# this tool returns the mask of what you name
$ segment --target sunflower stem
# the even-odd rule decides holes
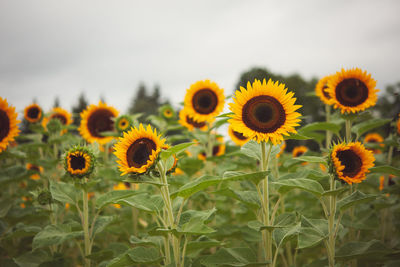
[[[90,265],[90,259],[85,257],[91,254],[90,253],[90,246],[89,227],[89,221],[88,202],[88,197],[86,189],[82,190],[83,210],[83,214],[82,212],[83,217],[82,219],[83,225],[82,225],[84,233],[84,250],[85,252],[84,257],[85,267],[89,267]]]
[[[263,188],[263,193],[261,201],[263,210],[263,225],[270,226],[269,202],[269,193],[268,174],[262,182]],[[267,230],[263,232],[263,239],[265,254],[265,259],[271,263],[272,253],[272,237],[271,233]],[[266,142],[262,141],[261,144],[261,171],[267,171],[270,157],[272,149],[272,145],[270,145],[266,155]]]
[[[164,202],[167,214],[167,218],[168,218],[167,222],[170,229],[174,229],[176,227],[173,212],[172,202],[170,197],[169,188],[166,175],[166,172],[165,168],[161,162],[158,162],[157,167],[160,174],[161,180],[164,185],[161,188],[164,195]],[[179,240],[176,236],[171,233],[170,232],[169,237],[169,238],[172,242],[173,254],[174,254],[175,266],[180,267],[181,267],[181,263],[180,248]]]
[[[335,263],[335,250],[336,230],[335,225],[336,203],[336,195],[334,194],[329,197],[329,216],[328,220],[329,234],[327,245],[329,247],[328,252],[328,257],[329,265],[330,267],[334,267]],[[335,182],[334,177],[332,174],[330,177],[330,189],[331,191],[335,190]],[[339,224],[339,222],[336,223]]]
[[[346,140],[347,143],[351,142],[351,133],[352,121],[350,119],[346,119],[345,124]]]
[[[332,136],[332,132],[329,130],[327,130],[326,133],[326,149],[330,149],[329,148],[331,142]],[[327,104],[325,104],[326,118],[326,122],[330,122],[331,112],[331,106]]]

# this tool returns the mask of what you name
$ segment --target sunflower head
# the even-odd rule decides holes
[[[197,121],[207,121],[212,122],[219,113],[223,110],[225,101],[224,92],[216,83],[209,80],[205,80],[203,81],[199,81],[191,85],[189,89],[187,89],[184,102],[184,106],[187,110],[190,117]]]
[[[159,154],[165,145],[165,139],[161,139],[161,135],[157,135],[157,130],[152,130],[150,125],[148,125],[146,130],[141,123],[139,128],[131,128],[129,132],[124,132],[123,137],[120,137],[118,142],[114,146],[114,155],[118,158],[117,162],[122,176],[129,173],[136,174],[141,174],[147,172],[155,163]]]
[[[339,108],[342,113],[354,113],[362,111],[376,104],[378,89],[375,89],[376,81],[365,71],[358,68],[347,70],[342,69],[340,73],[339,71],[328,80],[328,92],[331,97],[334,108]]]
[[[247,137],[246,137],[241,133],[233,130],[231,125],[229,125],[228,132],[228,133],[231,138],[231,139],[236,145],[241,146],[248,142],[251,139]]]
[[[40,179],[40,174],[43,173],[44,170],[42,166],[37,165],[29,163],[26,165],[26,169],[31,171],[34,172],[30,177],[32,180],[36,180]]]
[[[24,117],[28,122],[33,123],[39,122],[42,118],[42,113],[43,115],[42,109],[40,106],[34,103],[28,106],[24,109]]]
[[[114,125],[113,118],[118,117],[118,111],[114,108],[100,101],[98,105],[91,105],[84,110],[81,114],[81,123],[79,129],[80,135],[90,143],[97,142],[102,145],[108,143],[114,138],[110,136],[103,136],[101,133],[114,130]]]
[[[209,128],[208,127],[207,121],[199,121],[190,116],[188,110],[184,108],[179,113],[179,122],[182,126],[186,127],[189,131],[193,131],[195,128],[200,130],[205,131]]]
[[[315,88],[316,95],[321,99],[321,101],[328,105],[332,105],[332,97],[329,95],[328,90],[328,81],[330,78],[330,76],[326,76],[321,79],[318,82]]]
[[[213,146],[212,155],[214,157],[223,155],[225,152],[226,146],[224,140],[225,139],[221,136],[219,137],[217,137],[216,141],[217,141],[215,145]],[[198,154],[198,159],[202,160],[206,160],[206,153],[204,152],[202,152]]]
[[[353,142],[349,143],[343,143],[335,145],[331,150],[329,157],[330,167],[331,165],[330,171],[339,179],[343,180],[349,184],[356,183],[361,183],[366,177],[366,173],[368,173],[370,168],[374,166],[375,159],[372,152],[368,150],[359,142]]]
[[[84,177],[88,177],[93,172],[96,162],[95,156],[90,149],[86,147],[74,146],[65,154],[64,161],[64,168],[71,176],[80,178]]]
[[[17,124],[20,122],[17,118],[17,113],[15,112],[15,108],[11,106],[9,106],[7,100],[0,97],[0,153],[6,149],[9,144],[13,142],[15,137],[18,136],[18,135],[20,131]]]
[[[243,134],[245,136],[258,142],[263,141],[268,142],[270,139],[273,144],[280,144],[283,140],[283,136],[292,133],[296,133],[295,126],[299,125],[301,113],[294,112],[302,106],[295,104],[294,92],[287,92],[284,84],[279,84],[279,82],[274,82],[270,79],[267,83],[265,78],[262,83],[258,80],[254,80],[253,84],[247,83],[247,89],[242,87],[235,92],[234,103],[230,103],[230,110],[234,113],[229,121],[232,125],[232,129]]]
[[[128,115],[121,115],[123,116],[119,116],[115,121],[115,127],[119,133],[122,133],[127,130],[133,127],[133,122],[132,118]]]
[[[295,157],[299,157],[301,156],[308,151],[308,148],[305,146],[298,146],[294,147],[294,148],[292,152],[292,156]]]
[[[384,139],[380,134],[376,133],[370,133],[365,136],[364,141],[365,144],[379,144],[380,147],[384,147],[384,144],[382,143],[384,140]],[[372,149],[372,150],[374,154],[379,154],[383,152],[379,149]]]
[[[61,123],[63,125],[70,125],[72,122],[72,117],[71,113],[70,113],[64,109],[59,107],[56,107],[51,110],[49,118],[52,119],[58,119]]]
[[[168,120],[175,118],[176,115],[174,109],[169,105],[164,105],[159,108],[159,112],[162,117]]]

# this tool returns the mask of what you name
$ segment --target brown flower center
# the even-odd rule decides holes
[[[7,114],[4,110],[0,110],[0,142],[9,134],[10,128],[10,120]]]
[[[305,153],[304,151],[298,151],[297,153],[296,151],[295,157],[299,157]]]
[[[220,150],[220,145],[217,145],[213,147],[213,156],[216,156]]]
[[[156,145],[154,141],[146,138],[142,138],[133,142],[130,146],[127,151],[127,158],[128,166],[131,167],[139,168],[147,163],[154,149],[155,151],[156,149]]]
[[[31,170],[35,171],[40,172],[40,168],[38,166],[34,165],[30,165],[29,170]]]
[[[286,119],[285,111],[282,105],[276,98],[270,96],[264,95],[254,97],[247,102],[243,107],[242,114],[242,119],[246,126],[255,131],[265,133],[272,133],[274,132],[285,123]]]
[[[131,188],[131,184],[128,182],[124,182],[125,187],[127,188]]]
[[[27,112],[27,116],[32,119],[36,119],[39,118],[41,112],[39,108],[37,107],[33,107],[29,108]]]
[[[343,169],[343,174],[344,176],[353,177],[357,175],[360,171],[362,166],[362,160],[353,150],[349,149],[348,150],[340,151],[337,152],[337,156],[341,163],[341,164],[346,167]]]
[[[241,140],[246,140],[249,139],[242,134],[242,133],[232,130],[233,135],[238,139]]]
[[[216,109],[218,102],[218,98],[216,94],[210,89],[206,88],[207,89],[202,89],[196,92],[193,97],[192,100],[192,104],[195,111],[201,114],[208,114],[212,113]]]
[[[65,116],[61,114],[57,113],[52,115],[51,114],[51,119],[58,119],[64,126],[67,122],[67,120]]]
[[[186,116],[186,122],[191,125],[192,125],[196,128],[201,128],[205,126],[207,124],[204,122],[198,122],[194,120],[188,116]]]
[[[83,155],[70,155],[70,165],[73,170],[81,170],[85,168],[86,162],[85,157],[84,159]]]
[[[371,139],[370,139],[366,142],[371,143],[378,143],[378,140],[373,138]]]
[[[326,85],[324,85],[322,89],[322,92],[324,96],[328,99],[331,99],[331,97],[328,92],[328,86]]]
[[[92,136],[99,138],[103,138],[105,137],[101,135],[102,132],[111,131],[113,130],[113,123],[112,119],[114,116],[112,112],[107,109],[98,109],[91,114],[88,119],[87,126],[89,131]]]
[[[363,82],[359,80],[354,78],[349,78],[351,79],[346,79],[339,83],[336,87],[336,97],[340,104],[351,107],[357,106],[363,103],[367,100],[368,96],[368,88]]]

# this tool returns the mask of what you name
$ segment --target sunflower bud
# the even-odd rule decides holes
[[[46,126],[48,131],[52,134],[57,133],[61,131],[62,127],[61,121],[58,119],[50,119]]]
[[[175,118],[176,115],[174,110],[173,109],[170,105],[164,105],[159,108],[160,117],[161,116],[168,120]]]
[[[123,116],[119,116],[115,121],[115,129],[120,133],[122,133],[127,130],[133,127],[133,122],[131,117],[127,115],[121,115]]]
[[[84,177],[88,177],[93,171],[95,166],[96,160],[91,150],[86,147],[74,146],[65,154],[64,161],[64,168],[71,176],[80,178]]]
[[[37,198],[39,204],[42,205],[46,205],[52,203],[53,198],[52,197],[51,192],[47,191],[49,190],[45,190],[41,192],[40,192]]]

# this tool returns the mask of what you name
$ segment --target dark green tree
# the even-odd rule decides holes
[[[58,96],[56,96],[54,100],[53,107],[53,108],[60,107],[60,100]]]
[[[72,107],[73,117],[73,124],[77,126],[81,125],[80,124],[80,113],[88,106],[88,102],[83,92],[79,95],[78,102],[75,106]]]
[[[382,95],[379,95],[378,100],[376,106],[377,113],[377,117],[382,118],[390,118],[395,121],[398,117],[400,112],[400,82],[395,83],[397,84],[392,85],[388,85],[382,93]],[[388,123],[382,130],[386,137],[391,130]]]
[[[146,87],[143,83],[140,83],[136,95],[132,99],[131,103],[128,109],[128,113],[130,114],[143,113],[145,118],[149,115],[153,115],[158,113],[158,108],[166,102],[161,101],[160,86],[156,85],[152,94],[148,94]]]

